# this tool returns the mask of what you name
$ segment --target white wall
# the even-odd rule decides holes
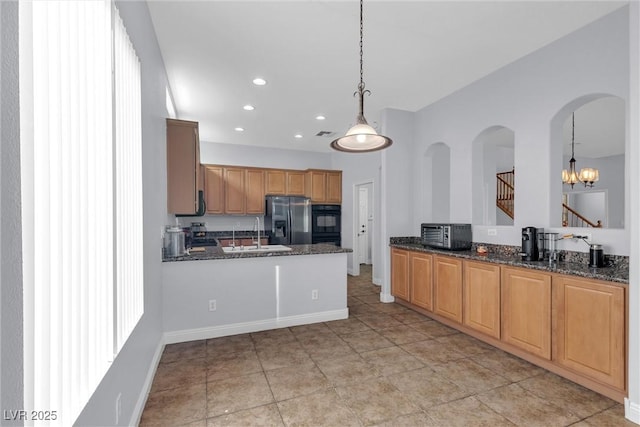
[[[166,74],[146,3],[138,2],[118,1],[117,6],[141,63],[142,100],[143,172],[144,245],[142,249],[144,253],[144,315],[78,419],[75,424],[84,426],[115,425],[115,398],[121,393],[122,416],[118,425],[129,425],[138,421],[131,416],[140,415],[147,389],[150,384],[148,375],[153,373],[162,343],[161,293],[162,275],[160,230],[166,220],[166,167],[166,151],[164,142],[166,138],[165,119],[168,115],[165,102]]]
[[[0,410],[22,409],[24,389],[23,382],[23,341],[22,278],[20,188],[19,102],[18,95],[18,2],[0,2],[0,178],[0,352]],[[3,421],[1,425],[22,425],[22,422]]]
[[[629,323],[629,363],[628,370],[629,374],[628,385],[629,393],[625,413],[628,418],[636,423],[640,424],[640,326],[640,263],[640,128],[640,2],[634,1],[629,5],[630,41],[629,51],[630,85],[630,96],[627,114],[627,169],[627,179],[628,187],[626,191],[628,204],[628,227],[631,238],[630,251]]]
[[[561,182],[552,171],[561,169],[562,155],[557,155],[550,146],[555,117],[561,113],[562,118],[586,101],[578,98],[591,94],[606,94],[618,96],[625,100],[629,99],[628,68],[628,8],[623,8],[475,82],[453,94],[415,113],[416,134],[412,157],[419,158],[433,144],[443,142],[451,147],[451,197],[449,222],[471,222],[472,178],[472,141],[484,130],[497,125],[508,127],[515,133],[514,156],[516,179],[515,220],[513,226],[498,227],[498,236],[487,236],[487,226],[474,226],[474,241],[520,245],[520,228],[529,225],[548,228],[552,225],[551,201],[561,200]],[[605,244],[605,252],[623,255],[629,254],[629,234],[623,230],[593,230],[592,235],[595,242]],[[422,170],[413,170],[413,179],[418,180],[422,175]],[[567,246],[565,249],[586,251],[586,247]],[[416,212],[414,223],[425,216],[420,212]]]
[[[640,172],[640,82],[640,3],[631,1],[629,5],[503,68],[443,99],[415,113],[415,140],[410,157],[419,159],[433,143],[445,143],[451,147],[451,222],[471,222],[472,157],[471,142],[484,129],[497,125],[509,127],[515,134],[515,163],[517,192],[520,196],[516,196],[515,223],[512,227],[474,226],[474,241],[503,244],[520,245],[521,227],[532,225],[566,232],[571,230],[549,227],[559,213],[552,210],[551,201],[561,200],[561,188],[558,171],[562,169],[561,147],[551,147],[551,141],[561,137],[561,123],[571,111],[600,95],[614,95],[623,98],[628,106],[625,179],[625,205],[626,229],[591,229],[593,241],[604,244],[606,252],[630,256],[629,329],[629,394],[626,417],[640,424],[640,289]],[[564,249],[586,251],[585,245],[565,241]],[[408,174],[418,181],[425,173],[416,167]],[[401,190],[384,180],[382,187],[389,191]],[[498,236],[488,236],[487,228],[497,228]],[[417,224],[422,212],[417,210],[412,221]],[[403,234],[388,231],[387,236]]]
[[[414,134],[413,113],[392,109],[385,109],[382,116],[382,133],[394,139],[393,145],[381,153],[381,207],[381,229],[382,239],[379,246],[384,249],[381,275],[383,279],[380,299],[384,301],[393,301],[390,285],[390,256],[388,247],[390,236],[414,236],[420,233],[419,225],[414,222],[411,214],[415,201],[420,199],[415,198],[413,177],[407,171],[411,169],[414,140]]]
[[[604,227],[613,228],[624,228],[624,216],[627,203],[625,203],[625,169],[626,155],[617,155],[593,159],[582,158],[576,157],[577,168],[586,167],[593,167],[598,169],[600,176],[599,180],[592,189],[587,188],[581,183],[576,184],[572,190],[568,185],[564,185],[563,192],[567,193],[582,192],[607,191],[608,217],[608,222]],[[568,165],[570,159],[565,156],[563,162],[564,165]],[[587,217],[590,219],[594,217]]]
[[[357,154],[338,152],[332,154],[332,169],[342,170],[342,231],[342,247],[354,249],[357,231],[353,225],[357,223],[358,207],[358,201],[355,185],[367,182],[373,182],[373,203],[370,207],[373,213],[374,223],[374,228],[371,233],[372,244],[377,246],[372,247],[373,257],[372,261],[374,282],[380,284],[382,279],[379,275],[382,250],[386,250],[380,234],[380,178],[381,156],[379,152]],[[348,253],[348,271],[353,273],[355,265],[354,253]]]

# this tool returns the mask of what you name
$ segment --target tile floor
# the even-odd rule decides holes
[[[636,426],[625,419],[622,405],[396,304],[379,303],[379,288],[371,283],[371,267],[361,266],[361,276],[348,278],[349,319],[241,335],[169,345],[165,348],[141,420],[141,426],[412,426]]]

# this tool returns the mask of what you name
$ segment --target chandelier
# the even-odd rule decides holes
[[[571,185],[571,189],[578,182],[583,182],[585,187],[593,187],[593,184],[599,180],[599,173],[598,169],[592,168],[582,168],[578,174],[575,167],[576,161],[574,156],[575,134],[575,113],[572,113],[572,129],[571,152],[571,158],[569,162],[569,170],[565,169],[562,172],[562,183]]]
[[[392,143],[391,139],[382,135],[378,135],[374,128],[369,125],[364,117],[363,108],[363,99],[365,93],[370,94],[370,90],[365,90],[365,85],[363,79],[363,0],[360,0],[360,79],[357,89],[353,96],[359,96],[359,110],[355,125],[349,129],[345,135],[331,142],[330,147],[336,150],[346,152],[367,152],[380,150],[389,147]]]

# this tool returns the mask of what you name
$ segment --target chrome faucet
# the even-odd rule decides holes
[[[254,224],[257,234],[257,240],[256,244],[258,249],[262,248],[261,247],[260,230],[260,217],[257,216]]]
[[[231,247],[234,248],[235,248],[236,244],[235,243],[235,226],[233,226],[232,229],[232,238]]]

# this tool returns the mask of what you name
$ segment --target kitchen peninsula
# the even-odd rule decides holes
[[[166,343],[172,343],[230,335],[348,318],[346,281],[347,275],[347,254],[352,250],[326,244],[291,245],[291,251],[273,252],[246,252],[224,253],[220,246],[208,247],[203,251],[183,256],[163,259],[163,314]]]

